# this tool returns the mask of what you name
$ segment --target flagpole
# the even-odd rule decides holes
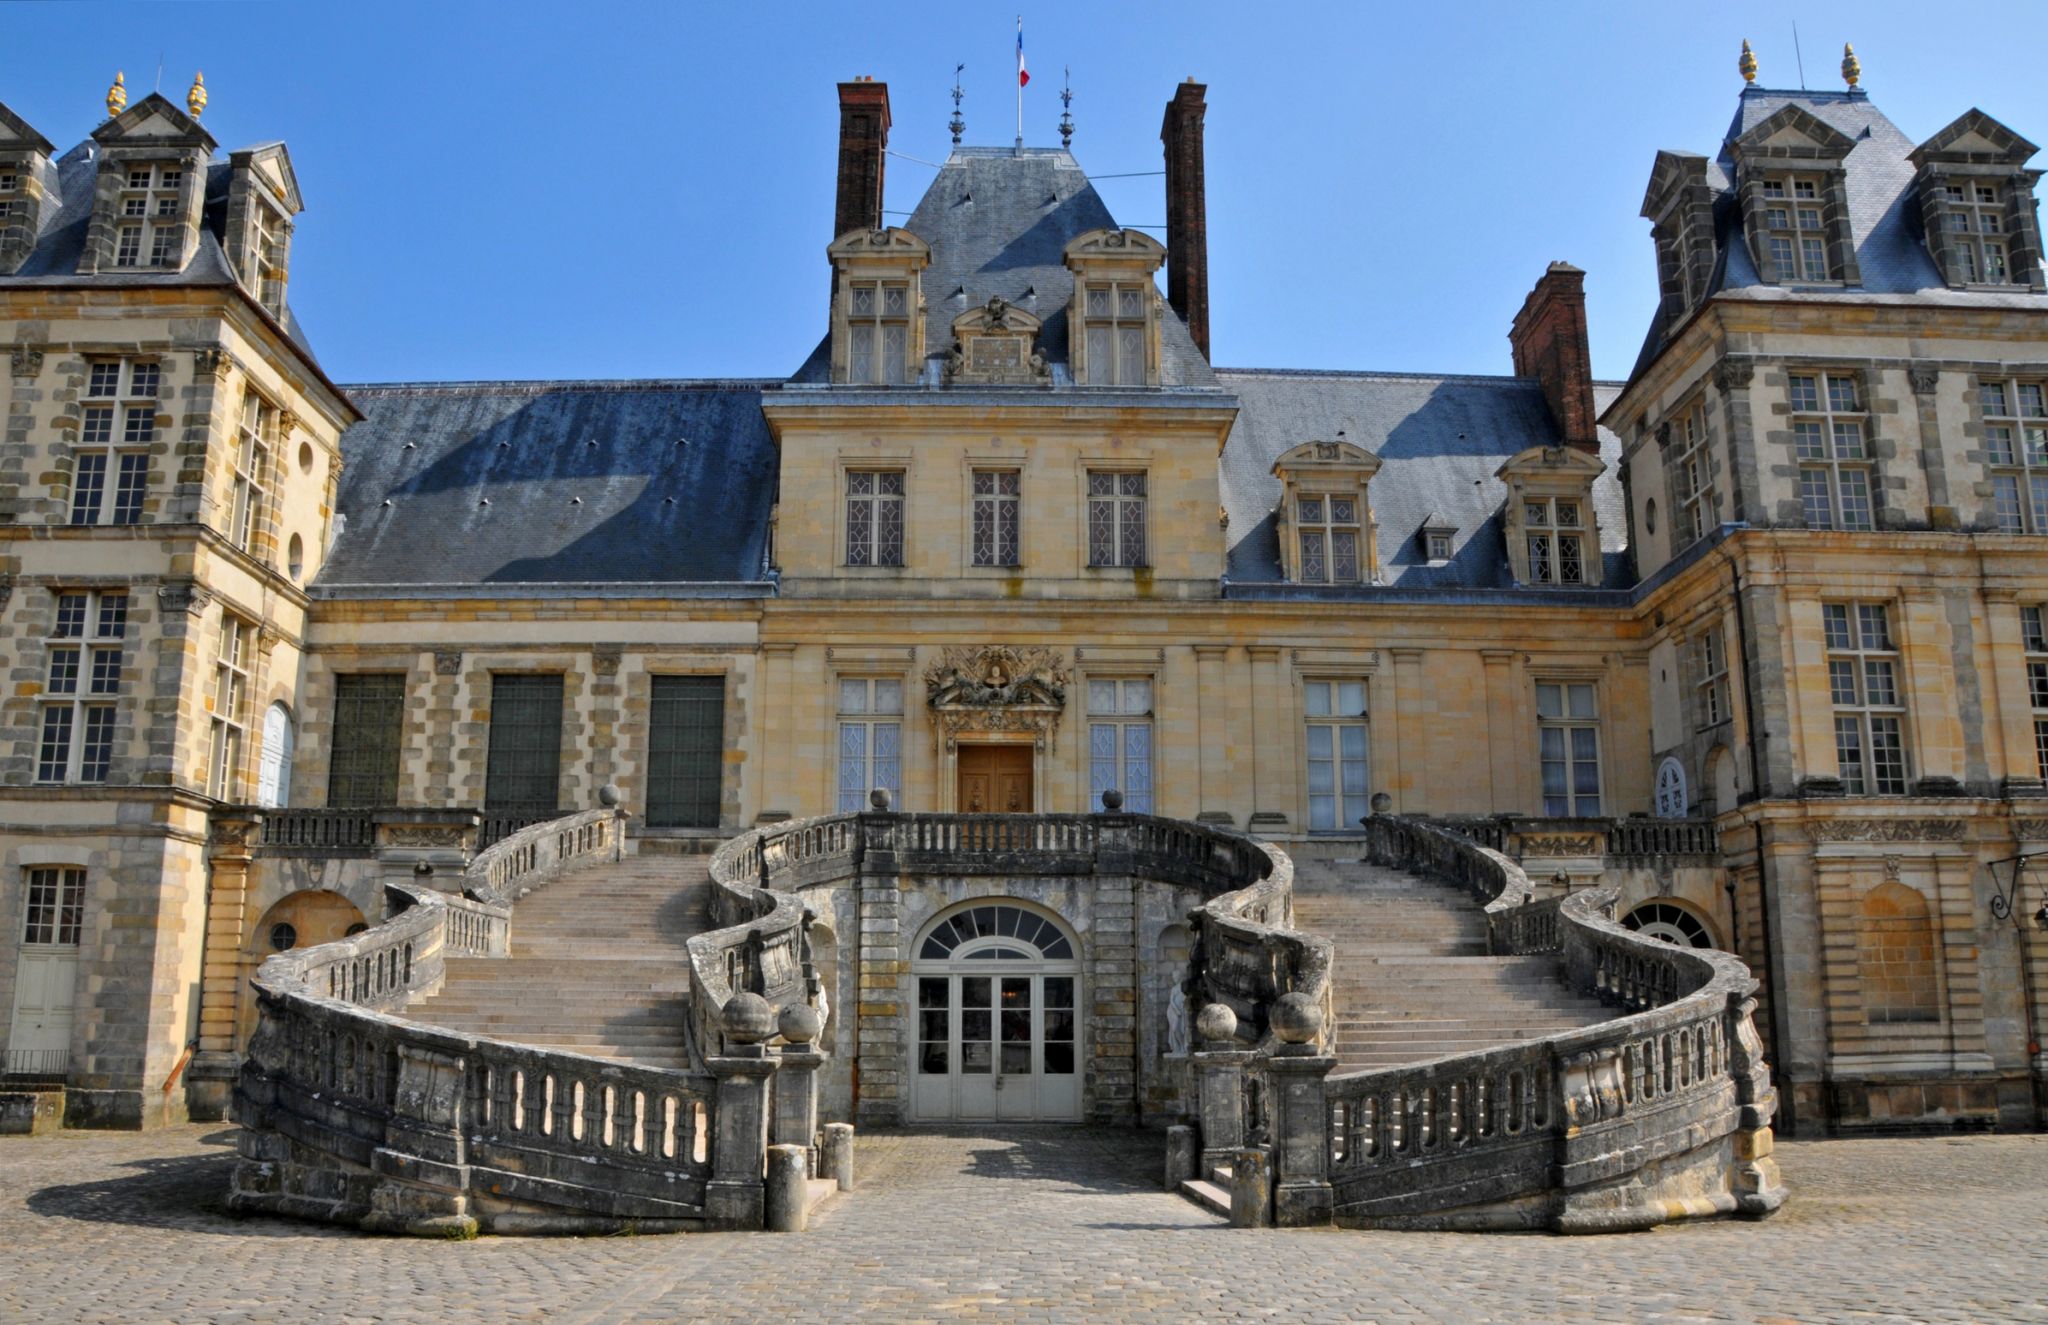
[[[1023,82],[1020,75],[1017,79],[1016,104],[1016,136],[1015,147],[1020,153],[1023,145],[1022,126],[1022,100]],[[1021,14],[1016,19],[1018,43],[1021,62]]]

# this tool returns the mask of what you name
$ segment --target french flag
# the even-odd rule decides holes
[[[1020,89],[1028,85],[1030,78],[1026,65],[1021,29],[1021,16],[1018,21],[1017,38],[1017,62],[1018,84]]]

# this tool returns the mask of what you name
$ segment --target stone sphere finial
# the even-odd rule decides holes
[[[1117,788],[1112,787],[1104,790],[1101,795],[1101,802],[1105,811],[1114,813],[1122,810],[1125,800],[1123,793]]]
[[[775,1033],[777,1026],[774,1008],[761,996],[748,991],[732,996],[722,1011],[722,1027],[727,1038],[739,1044],[756,1044],[766,1040]]]
[[[823,1019],[814,1007],[806,1003],[794,1002],[781,1007],[777,1021],[777,1027],[783,1039],[793,1045],[807,1045],[817,1040],[823,1029]]]
[[[600,806],[606,809],[616,809],[622,801],[622,792],[616,784],[607,783],[599,788],[597,796]]]
[[[1385,814],[1390,812],[1393,803],[1391,795],[1382,791],[1372,794],[1370,801],[1370,809],[1373,814]]]
[[[891,794],[887,788],[877,787],[870,791],[869,801],[872,808],[879,812],[886,812],[890,810],[892,801]]]
[[[1222,1042],[1234,1039],[1239,1019],[1231,1008],[1221,1003],[1210,1003],[1202,1008],[1196,1019],[1196,1029],[1203,1042]]]
[[[1322,1028],[1323,1014],[1321,1007],[1307,993],[1291,992],[1276,1000],[1269,1011],[1269,1024],[1275,1035],[1284,1043],[1294,1045],[1307,1044],[1313,1041]]]

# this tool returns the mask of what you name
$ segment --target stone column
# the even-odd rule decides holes
[[[1489,770],[1489,802],[1483,809],[1488,813],[1517,812],[1527,809],[1519,796],[1520,745],[1514,734],[1512,650],[1482,649],[1481,654],[1485,672],[1485,688],[1488,727],[1494,738],[1487,755]],[[1463,811],[1472,808],[1461,804],[1455,808]]]
[[[2003,788],[2010,794],[2038,794],[2043,787],[2032,724],[2031,701],[2025,669],[2021,661],[2024,650],[2021,617],[2015,590],[2007,588],[1980,590],[1993,664],[1991,678],[1997,721],[1985,723],[1987,754]]]
[[[856,881],[858,926],[853,957],[858,975],[855,1012],[855,1119],[863,1125],[892,1126],[904,1120],[901,1087],[904,1029],[908,1022],[902,1011],[903,975],[909,966],[902,956],[900,925],[900,896],[893,851],[878,848],[880,834],[875,834],[863,855],[862,873]],[[843,943],[841,961],[849,955]]]
[[[706,1059],[717,1080],[712,1148],[712,1176],[706,1189],[705,1210],[713,1226],[725,1230],[761,1230],[765,1221],[764,1170],[769,1120],[767,1101],[769,1082],[779,1066],[775,1052],[758,1043],[734,1046],[730,1053]],[[757,995],[739,995],[734,1001],[748,997],[765,1005]]]
[[[1337,1059],[1317,1053],[1313,1044],[1285,1044],[1266,1064],[1272,1087],[1275,1142],[1276,1185],[1272,1221],[1281,1228],[1326,1225],[1332,1220],[1333,1196],[1327,1173],[1329,1111],[1323,1086]]]
[[[1197,665],[1198,747],[1198,822],[1233,826],[1235,820],[1224,806],[1229,799],[1228,776],[1225,755],[1229,740],[1227,717],[1228,701],[1224,691],[1223,666],[1227,646],[1199,644],[1192,646]]]
[[[797,745],[794,661],[795,643],[762,644],[761,680],[756,690],[765,700],[753,721],[754,729],[760,733],[764,757],[756,824],[784,821],[792,817],[801,801],[792,759]]]
[[[464,1121],[466,1058],[402,1040],[396,1045],[397,1069],[383,1144],[372,1153],[370,1167],[378,1180],[370,1198],[370,1213],[362,1223],[371,1230],[425,1236],[473,1236],[479,1227],[468,1206],[469,1172]]]
[[[1090,1045],[1088,1071],[1094,1121],[1109,1124],[1136,1123],[1139,1111],[1137,1093],[1138,1009],[1134,882],[1128,873],[1098,873],[1095,882],[1094,928],[1087,940],[1088,988],[1082,1001]]]
[[[1245,1141],[1244,1078],[1249,1065],[1257,1058],[1253,1051],[1236,1047],[1237,1016],[1227,1005],[1215,1002],[1204,1007],[1196,1018],[1195,1030],[1204,1048],[1190,1055],[1192,1074],[1194,1079],[1201,1148],[1199,1176],[1206,1178],[1219,1167],[1229,1165]]]
[[[1384,790],[1392,796],[1394,813],[1423,813],[1433,806],[1429,775],[1431,763],[1429,733],[1436,728],[1432,689],[1423,680],[1423,652],[1418,649],[1390,649],[1391,685],[1370,699],[1375,715],[1384,714],[1389,735],[1383,746],[1390,756],[1385,774],[1372,778],[1371,792]]]
[[[244,931],[248,916],[251,866],[262,819],[261,813],[225,811],[212,818],[208,850],[209,871],[207,915],[200,998],[198,1050],[188,1072],[187,1106],[192,1121],[224,1120],[239,1061],[238,1013],[242,1000]]]
[[[802,1146],[811,1158],[807,1163],[807,1172],[816,1172],[815,1154],[818,1132],[817,1075],[827,1058],[806,1040],[792,1043],[782,1049],[774,1082],[771,1139],[772,1144]],[[800,1009],[816,1021],[816,1013],[800,1003],[784,1011],[785,1021],[792,1010]]]
[[[1252,812],[1248,826],[1253,832],[1285,831],[1289,822],[1295,784],[1290,751],[1285,742],[1292,712],[1281,680],[1280,647],[1254,644],[1246,649],[1251,665],[1253,702],[1251,709],[1253,756]]]

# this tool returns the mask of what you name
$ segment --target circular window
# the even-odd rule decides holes
[[[315,453],[309,443],[302,442],[298,448],[297,457],[298,465],[302,474],[311,474],[315,460]]]
[[[1621,922],[1624,926],[1646,936],[1679,946],[1698,948],[1714,947],[1713,939],[1702,922],[1688,910],[1668,902],[1650,902],[1637,907],[1626,915]]]
[[[304,552],[302,537],[295,533],[289,539],[287,552],[288,572],[295,581],[302,577],[304,567]]]
[[[269,940],[273,950],[280,952],[288,951],[295,947],[298,938],[296,928],[291,923],[282,922],[272,925],[269,935]]]
[[[352,937],[356,935],[367,931],[369,927],[366,922],[356,922],[348,927],[345,931],[344,937]]]
[[[1644,511],[1645,531],[1650,534],[1654,534],[1657,528],[1656,517],[1657,508],[1654,498],[1646,499]]]

